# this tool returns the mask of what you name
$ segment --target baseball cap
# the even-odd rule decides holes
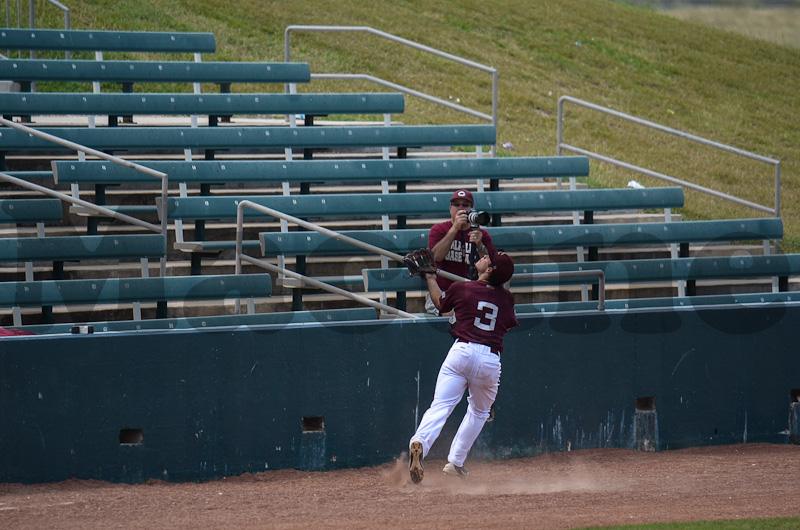
[[[449,202],[459,199],[463,199],[468,201],[474,205],[474,200],[472,194],[469,190],[463,189],[459,189],[454,192]]]
[[[489,278],[492,284],[497,285],[501,285],[510,280],[514,272],[514,264],[512,258],[506,254],[498,252],[492,259],[492,266],[494,270]]]

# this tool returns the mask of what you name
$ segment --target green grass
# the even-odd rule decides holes
[[[800,527],[800,517],[792,518],[757,519],[735,520],[703,521],[698,521],[679,523],[672,523],[603,527],[589,527],[575,530],[593,530],[602,528],[604,530],[794,530]]]
[[[724,144],[782,161],[782,214],[786,229],[783,250],[800,252],[800,135],[797,124],[800,80],[800,50],[675,18],[655,11],[602,0],[497,0],[493,1],[395,0],[387,2],[300,0],[291,3],[259,0],[181,0],[125,2],[108,0],[74,0],[70,2],[72,27],[99,29],[208,31],[217,35],[217,60],[283,61],[284,29],[291,24],[366,25],[499,69],[500,95],[498,141],[514,143],[513,156],[553,155],[556,151],[557,100],[562,94],[580,98]],[[566,106],[565,142],[769,206],[773,203],[774,170],[769,166],[652,132],[594,112]],[[333,33],[296,33],[292,39],[292,60],[310,62],[313,72],[367,73],[446,99],[460,99],[464,105],[491,113],[491,79],[485,74],[369,36]],[[763,214],[689,191],[682,214],[689,219],[759,216]],[[477,123],[476,119],[407,97],[407,112],[398,118],[409,124]],[[599,186],[624,186],[631,178],[651,187],[660,183],[602,163],[592,163],[590,183]],[[376,86],[347,82],[315,82],[300,90],[385,90]],[[46,16],[37,24],[41,27],[61,27],[64,18],[54,10],[39,6]]]
[[[764,40],[781,45],[800,49],[800,7],[785,7],[759,8],[743,6],[690,6],[682,5],[678,7],[664,9],[664,13],[679,19],[702,24],[723,30],[737,33],[751,38]]]

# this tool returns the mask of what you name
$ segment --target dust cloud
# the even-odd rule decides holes
[[[617,488],[605,480],[600,480],[589,471],[579,466],[573,466],[555,473],[550,470],[545,473],[530,473],[530,470],[520,476],[514,476],[513,461],[507,463],[487,462],[466,463],[471,475],[462,478],[445,475],[442,471],[445,461],[433,460],[424,462],[425,476],[421,484],[413,484],[409,478],[407,456],[403,455],[396,459],[391,467],[383,471],[383,477],[387,484],[401,488],[424,489],[460,495],[527,495],[557,493],[566,491],[575,492],[609,491]]]

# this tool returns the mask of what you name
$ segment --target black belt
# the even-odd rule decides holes
[[[495,354],[499,356],[500,356],[500,349],[496,347],[487,345],[483,345],[489,347],[490,351]],[[460,338],[456,338],[456,342],[470,343],[472,341],[468,341]],[[477,344],[481,344],[479,343],[474,343]]]

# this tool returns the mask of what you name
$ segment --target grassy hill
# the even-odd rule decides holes
[[[765,6],[759,7],[751,5],[691,5],[681,4],[664,6],[660,10],[669,15],[679,19],[691,21],[779,44],[796,48],[800,48],[800,3],[795,2],[795,6]]]
[[[295,24],[368,26],[499,69],[500,84],[498,141],[513,143],[513,153],[499,148],[500,156],[553,155],[556,149],[557,101],[561,95],[570,95],[725,144],[782,161],[782,213],[786,226],[783,250],[800,252],[800,136],[797,119],[800,102],[800,51],[676,19],[663,14],[602,0],[493,1],[395,0],[386,2],[299,0],[294,2],[194,0],[142,1],[137,2],[72,0],[70,4],[73,29],[101,29],[211,31],[218,37],[217,60],[283,60],[285,27]],[[565,142],[770,206],[773,202],[774,171],[770,166],[659,134],[571,106],[566,109]],[[314,73],[335,72],[367,73],[446,99],[452,98],[483,112],[491,113],[491,81],[488,75],[415,52],[368,35],[303,33],[292,35],[292,60],[309,62]],[[683,213],[688,219],[759,216],[758,212],[690,192]],[[476,123],[475,119],[408,98],[404,123]],[[660,185],[656,181],[594,162],[590,182],[593,186],[623,186],[632,178],[648,186]],[[351,82],[315,82],[303,91],[346,90],[384,90]],[[38,8],[47,15],[37,24],[42,27],[63,27],[63,18],[51,8]]]

